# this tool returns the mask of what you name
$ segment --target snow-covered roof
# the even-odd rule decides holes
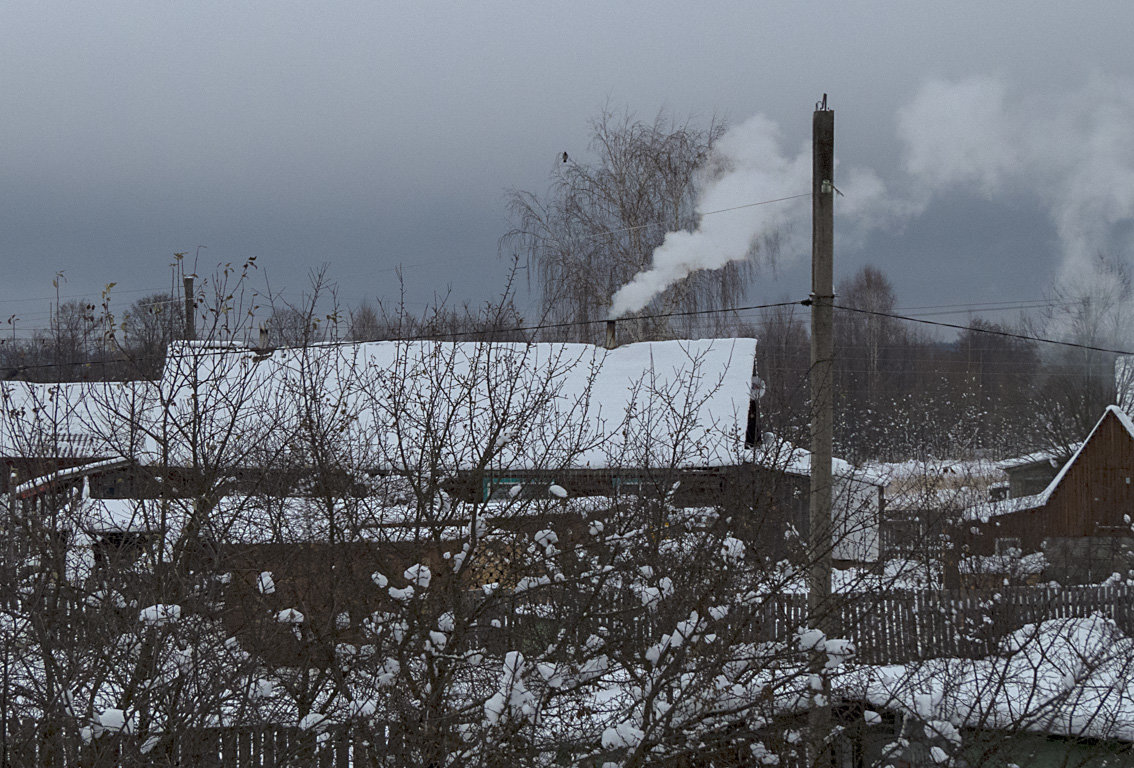
[[[787,474],[809,478],[811,469],[811,452],[805,449],[786,442],[773,439],[752,450],[753,461],[760,466],[781,471]],[[836,478],[850,479],[873,486],[885,487],[887,478],[869,466],[857,466],[837,457],[832,457],[832,473]]]
[[[34,478],[18,485],[14,490],[17,496],[24,496],[35,493],[56,483],[66,482],[77,478],[81,478],[96,472],[128,465],[131,461],[126,458],[112,458],[88,463],[56,471],[49,474]]]
[[[343,464],[360,468],[413,470],[431,466],[455,471],[480,467],[518,469],[605,468],[620,466],[722,466],[740,463],[757,344],[754,338],[635,343],[609,350],[585,344],[398,341],[282,349],[267,354],[233,348],[171,347],[161,385],[161,421],[177,425],[195,411],[226,437],[229,450],[238,440],[248,463],[265,463],[264,457],[302,452],[314,436],[332,443]],[[155,436],[168,430],[154,423]]]
[[[928,458],[891,462],[870,462],[867,466],[891,483],[911,481],[921,486],[927,478],[937,481],[951,480],[953,486],[968,485],[979,480],[1003,479],[1003,474],[999,468],[999,464],[986,459],[945,459]]]
[[[920,512],[962,509],[986,499],[989,487],[1005,478],[1004,474],[992,461],[981,459],[960,460],[946,459],[924,459],[899,462],[874,463],[867,466],[885,482],[887,508],[893,511],[904,510]]]
[[[1048,494],[1044,492],[1038,494],[1004,499],[997,501],[984,500],[966,508],[963,515],[964,519],[971,522],[979,521],[984,522],[990,519],[1013,513],[1027,511],[1040,508],[1046,504]]]
[[[370,542],[416,541],[437,536],[450,539],[468,537],[473,518],[445,497],[438,497],[438,506],[426,513],[413,503],[394,504],[375,497],[335,500],[332,508],[321,498],[224,495],[198,523],[203,538],[230,543],[305,543],[337,541]],[[86,497],[73,500],[66,508],[65,525],[88,534],[127,533],[161,534],[170,542],[180,537],[194,510],[195,500],[190,498],[143,499]],[[536,519],[546,514],[547,506],[525,501],[495,510],[485,510],[478,533],[482,536],[496,531],[495,519],[512,522],[528,515]],[[608,508],[597,502],[613,503],[611,499],[578,498],[566,500],[564,508],[579,515]]]
[[[1054,466],[1064,461],[1066,456],[1077,451],[1082,446],[1083,442],[1077,442],[1061,448],[1048,448],[1016,457],[1001,460],[996,463],[997,467],[1005,471],[1035,464],[1050,464]]]
[[[139,404],[151,398],[158,385],[150,381],[45,383],[6,381],[0,383],[0,455],[26,457],[75,458],[115,457],[129,453],[131,444],[136,444],[141,426]]]

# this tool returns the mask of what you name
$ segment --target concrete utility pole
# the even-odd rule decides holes
[[[808,620],[811,628],[820,630],[829,637],[834,633],[831,597],[832,547],[833,341],[833,209],[835,190],[833,180],[834,113],[828,107],[825,93],[813,114],[813,236],[811,310],[811,438],[809,527]],[[831,719],[829,678],[823,674],[823,653],[813,653],[812,680],[819,678],[823,682],[809,716],[811,765],[824,767],[832,764],[832,754],[828,740]]]
[[[827,108],[825,94],[813,117],[813,243],[811,305],[811,442],[809,540],[811,563],[809,578],[809,611],[813,627],[819,628],[817,621],[824,613],[831,594],[833,391],[833,207],[835,190],[833,178],[834,112]]]

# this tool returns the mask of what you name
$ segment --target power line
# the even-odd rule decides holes
[[[976,326],[928,320],[911,316],[862,309],[838,305],[834,305],[836,309],[868,315],[888,318],[938,327],[942,327],[1028,341],[1038,342],[1075,348],[1092,351],[1123,355],[1134,355],[1132,351],[1090,345],[1052,339],[1033,335],[1016,333],[1001,330],[984,328]],[[810,306],[810,298],[801,302],[805,306]]]
[[[1075,303],[1068,301],[1058,301],[1049,299],[1037,298],[988,302],[981,302],[895,307],[900,311],[907,312],[915,310],[933,310],[956,309],[960,311],[968,311],[990,310],[1002,307],[1008,309],[1017,308],[1021,305],[1060,306]]]
[[[759,206],[802,198],[809,197],[813,194],[809,192],[800,194],[735,206],[727,208],[719,209],[713,211],[701,212],[700,216],[705,216]]]
[[[838,310],[964,331],[1120,355],[1134,355],[1132,351],[1096,346],[968,325],[929,320],[900,314],[874,311],[839,305],[832,305]],[[492,328],[480,328],[463,331],[441,331],[371,340],[398,342],[425,341],[474,336],[494,336],[606,324],[608,318],[592,320],[581,320]],[[703,316],[715,314],[734,313],[793,306],[810,306],[810,298],[800,301],[787,301],[739,307],[676,311],[642,314],[617,318],[617,322]],[[80,360],[65,362],[42,363],[14,366],[10,376],[28,370],[40,370],[66,367],[103,366],[142,361],[117,358],[105,360]],[[339,340],[328,342],[318,342],[314,345],[325,347],[346,346],[367,342],[363,340]],[[234,350],[232,346],[211,350],[200,350],[206,354],[226,354]]]

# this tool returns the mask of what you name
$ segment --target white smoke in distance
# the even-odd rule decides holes
[[[924,205],[934,193],[963,188],[987,197],[1032,198],[1046,210],[1060,240],[1061,261],[1057,283],[1080,282],[1097,271],[1097,254],[1129,246],[1116,240],[1122,224],[1132,221],[1134,208],[1134,83],[1096,76],[1083,87],[1066,93],[1016,94],[1000,78],[978,77],[954,82],[937,80],[926,83],[909,105],[898,112],[898,135],[905,148],[903,155],[905,170],[921,185]]]

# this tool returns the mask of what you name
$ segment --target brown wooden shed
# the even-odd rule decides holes
[[[1125,577],[1134,565],[1131,521],[1134,517],[1134,423],[1118,406],[1110,406],[1077,451],[1041,493],[974,507],[967,511],[966,529],[960,535],[964,555],[1002,560],[1003,573],[1010,571],[1013,560],[1041,551],[1047,564],[1042,577],[1064,581],[1100,581],[1117,572]]]

